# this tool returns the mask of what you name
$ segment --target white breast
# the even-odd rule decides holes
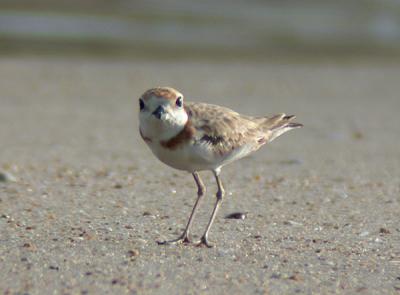
[[[237,149],[231,153],[226,155],[221,155],[213,150],[211,146],[207,144],[200,144],[186,143],[175,149],[169,149],[156,142],[149,142],[147,143],[155,156],[164,163],[176,169],[189,171],[190,172],[206,170],[213,170],[230,163],[247,155],[255,148],[246,145]]]
[[[159,160],[168,165],[176,169],[189,171],[190,172],[214,169],[215,161],[213,153],[208,149],[199,145],[193,145],[188,143],[180,146],[175,149],[169,149],[163,146],[157,142],[149,142],[148,144],[153,153]]]

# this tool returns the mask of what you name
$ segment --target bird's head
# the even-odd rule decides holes
[[[141,131],[146,134],[146,136],[164,139],[174,136],[182,130],[187,122],[188,116],[184,108],[184,98],[182,94],[173,88],[167,87],[158,87],[147,90],[139,99],[139,105],[140,111],[139,116]]]

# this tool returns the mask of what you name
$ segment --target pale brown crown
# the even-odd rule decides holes
[[[140,97],[145,101],[151,98],[152,97],[162,98],[175,101],[178,97],[182,96],[183,95],[173,88],[169,87],[156,87],[148,90]]]

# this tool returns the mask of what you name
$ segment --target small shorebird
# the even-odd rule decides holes
[[[167,87],[158,87],[147,90],[139,99],[140,113],[140,134],[157,158],[166,164],[174,168],[191,172],[198,187],[197,198],[184,231],[180,237],[170,241],[158,242],[163,244],[190,243],[189,234],[190,228],[198,206],[201,199],[205,193],[205,187],[198,173],[204,170],[211,170],[215,177],[218,189],[216,196],[216,202],[205,231],[198,245],[212,246],[208,240],[208,235],[224,195],[224,189],[219,175],[222,167],[234,161],[244,157],[257,150],[263,145],[273,140],[282,134],[294,128],[302,127],[302,124],[291,122],[296,117],[283,114],[275,115],[271,117],[258,117],[246,116],[224,107],[205,103],[185,102],[182,94],[173,88]]]

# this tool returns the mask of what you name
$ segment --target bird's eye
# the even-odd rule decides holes
[[[143,110],[145,106],[144,101],[141,99],[139,99],[140,110]]]
[[[176,101],[176,106],[181,107],[182,107],[183,103],[182,97],[178,97]]]

